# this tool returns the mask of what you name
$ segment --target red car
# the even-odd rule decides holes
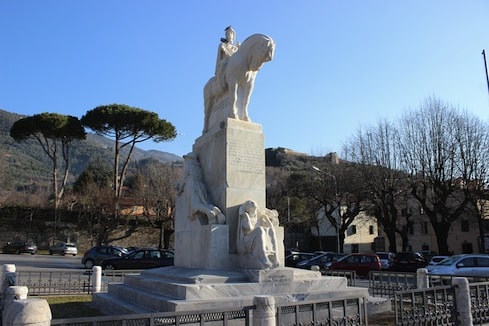
[[[354,270],[358,276],[367,276],[370,270],[381,271],[381,264],[380,260],[378,256],[374,254],[369,254],[353,253],[355,254],[350,254],[331,264],[328,269],[331,270]]]

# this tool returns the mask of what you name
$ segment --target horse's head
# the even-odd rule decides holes
[[[247,49],[248,55],[250,60],[249,69],[253,71],[259,70],[264,63],[272,60],[274,54],[275,44],[272,38],[268,36],[261,34],[254,34],[246,39],[241,46],[239,50],[240,51]],[[245,48],[242,47],[245,46]]]

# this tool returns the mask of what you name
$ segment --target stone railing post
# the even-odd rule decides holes
[[[420,289],[428,288],[429,286],[429,282],[428,273],[427,269],[423,268],[419,268],[416,272],[417,288]]]
[[[452,280],[452,285],[455,286],[455,296],[457,311],[458,325],[472,325],[471,302],[469,283],[467,279],[462,277],[453,277]]]
[[[13,302],[15,300],[23,300],[27,299],[28,289],[26,286],[10,286],[6,291],[6,295],[4,304],[6,306]]]
[[[257,307],[253,312],[253,321],[252,325],[257,326],[276,326],[276,311],[275,300],[273,296],[268,296],[265,295],[261,296],[255,296],[253,300],[253,304]]]
[[[42,326],[48,326],[51,324],[52,314],[47,300],[35,298],[36,299],[14,300],[5,306],[5,308],[2,314],[2,326],[17,326],[21,325]]]
[[[92,278],[93,292],[96,293],[100,292],[101,290],[101,280],[102,270],[101,266],[94,266],[92,269],[93,273],[92,274]]]
[[[0,266],[0,311],[3,311],[5,304],[7,296],[7,290],[10,286],[14,286],[16,283],[16,268],[14,264],[5,264]]]
[[[14,264],[5,264],[0,266],[0,295],[3,295],[6,290],[9,286],[16,285],[14,284],[8,284],[12,282],[5,282],[7,273],[14,273],[16,272],[16,268]]]

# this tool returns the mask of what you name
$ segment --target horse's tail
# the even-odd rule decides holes
[[[215,93],[215,87],[216,79],[215,77],[211,77],[207,82],[204,87],[204,101],[205,107],[207,101],[211,100]]]
[[[203,90],[204,100],[204,126],[203,133],[207,132],[209,126],[209,122],[215,94],[214,86],[216,78],[212,76],[205,85]]]

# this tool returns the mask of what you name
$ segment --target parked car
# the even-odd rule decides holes
[[[431,258],[428,263],[428,266],[435,265],[436,265],[445,259],[449,257],[450,256],[442,256],[439,255],[431,257]]]
[[[84,255],[81,261],[85,268],[91,269],[95,265],[100,266],[102,261],[109,258],[119,257],[123,257],[129,253],[125,248],[117,246],[106,245],[97,246],[93,247],[84,253]]]
[[[372,254],[354,253],[346,256],[331,264],[328,269],[331,270],[354,270],[358,276],[364,277],[368,275],[371,270],[380,271],[381,269],[381,263],[379,258],[376,254]]]
[[[76,245],[75,245],[71,243],[59,242],[61,243],[58,243],[53,246],[49,247],[49,254],[51,255],[55,254],[59,254],[63,256],[66,255],[71,255],[76,256],[78,252]]]
[[[129,247],[124,248],[126,249],[128,253],[132,252],[139,249],[139,247],[131,246]]]
[[[381,269],[384,270],[389,270],[391,267],[393,263],[395,255],[391,252],[376,252],[375,254],[378,256],[381,262]]]
[[[431,259],[433,257],[439,254],[435,251],[429,250],[421,250],[416,252],[420,253],[428,263]]]
[[[296,264],[297,269],[298,268],[307,269],[311,269],[312,266],[319,266],[319,270],[324,270],[328,268],[332,263],[337,261],[341,258],[344,257],[344,254],[335,253],[331,252],[325,252],[323,253],[315,256],[307,260],[301,261]]]
[[[285,258],[285,266],[288,267],[296,267],[297,263],[301,262],[302,261],[307,260],[316,256],[316,255],[312,253],[298,252],[292,252],[287,256]]]
[[[417,252],[400,252],[395,255],[393,264],[390,269],[394,271],[407,272],[416,272],[417,269],[426,267],[427,263],[423,255]]]
[[[481,254],[463,254],[461,255],[455,255],[447,258],[435,265],[428,265],[427,268],[429,274],[440,275],[465,276],[470,277],[489,277],[489,255]]]
[[[36,245],[37,244],[20,241],[16,241],[12,242],[8,242],[2,247],[3,253],[10,254],[14,254],[29,253],[33,256],[37,251],[38,249]]]
[[[142,248],[137,250],[136,250],[123,257],[105,259],[101,264],[102,269],[110,270],[121,269],[147,269],[159,267],[172,266],[174,262],[174,254],[171,250],[152,248]]]

